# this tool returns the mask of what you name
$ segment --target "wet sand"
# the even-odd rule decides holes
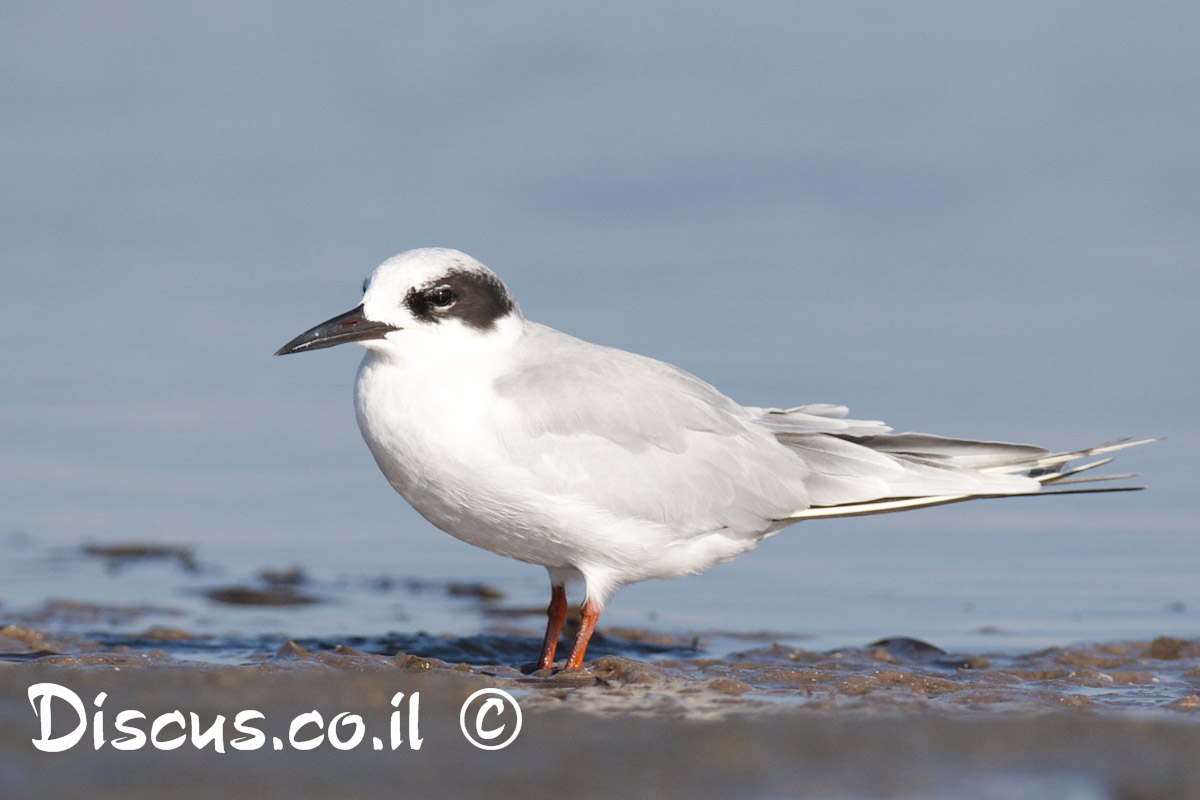
[[[61,559],[59,593],[0,609],[0,798],[278,797],[457,796],[847,798],[1200,798],[1200,640],[1165,637],[1028,650],[994,649],[951,652],[902,636],[848,649],[805,648],[803,637],[767,633],[600,627],[583,672],[533,671],[545,609],[512,602],[488,583],[395,578],[321,582],[298,567],[261,568],[250,580],[230,581],[187,549],[122,545],[71,552]],[[470,695],[488,687],[508,691],[524,714],[519,735],[504,749],[484,751],[466,741],[459,715]],[[313,635],[320,630],[387,630],[356,615],[399,601],[451,604],[449,618],[484,631],[467,637],[415,631]],[[515,730],[515,710],[476,698],[463,716],[501,739]],[[137,602],[116,600],[149,578],[161,580]],[[80,581],[95,564],[104,564],[103,584]],[[63,744],[61,752],[44,752],[34,742]],[[114,603],[69,598],[112,595]],[[260,712],[237,728],[240,713]]]
[[[0,786],[5,797],[161,797],[164,786],[180,787],[188,797],[310,797],[388,795],[639,797],[971,797],[1168,798],[1200,796],[1200,643],[1169,639],[1049,650],[1015,656],[952,655],[905,638],[858,650],[813,652],[772,644],[721,659],[597,657],[585,671],[530,673],[528,665],[455,663],[422,653],[377,654],[343,646],[314,651],[287,640],[275,652],[229,667],[169,655],[171,637],[160,650],[49,636],[28,627],[0,628]],[[89,716],[103,710],[103,744],[96,749],[92,719],[79,743],[62,752],[40,752],[30,741],[42,735],[28,695],[29,687],[45,681],[75,693]],[[170,712],[194,713],[204,730],[221,714],[224,754],[188,741],[174,750],[114,748],[116,715],[128,708],[147,715],[132,724],[149,734],[150,721]],[[484,687],[500,687],[514,695],[524,714],[521,733],[508,747],[490,753],[469,745],[459,727],[459,710],[470,694]],[[302,742],[322,735],[338,712],[360,715],[368,736],[354,749],[338,749],[327,739],[306,752],[290,746],[290,721],[314,709],[321,712],[325,728],[309,725],[297,738]],[[233,717],[247,708],[264,713],[258,727],[285,746],[234,750]],[[416,730],[423,746],[412,751],[411,708],[399,701],[401,745],[390,748],[391,701],[397,692],[420,693]],[[54,700],[52,737],[68,734],[80,718],[63,700]],[[471,650],[470,638],[443,642],[442,654]],[[376,733],[385,745],[378,751],[368,744]]]

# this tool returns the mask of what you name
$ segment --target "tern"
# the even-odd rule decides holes
[[[488,551],[547,568],[551,586],[548,622],[537,668],[551,669],[567,608],[566,584],[583,581],[582,621],[565,669],[580,669],[600,612],[616,589],[635,582],[699,572],[754,548],[763,539],[801,520],[892,512],[980,498],[1114,489],[1060,489],[1065,484],[1135,476],[1079,477],[1079,473],[1112,461],[1109,456],[1073,467],[1070,462],[1153,441],[1120,440],[1068,453],[1028,445],[897,433],[881,422],[850,419],[846,407],[816,403],[787,409],[744,407],[689,372],[651,358],[585,341],[525,319],[503,282],[479,261],[455,249],[425,248],[404,252],[380,264],[364,282],[361,304],[291,339],[276,356],[355,342],[367,348],[354,385],[355,412],[362,435],[386,479],[420,514],[444,532]]]

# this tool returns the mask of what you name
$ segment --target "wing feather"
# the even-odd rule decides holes
[[[780,409],[744,408],[689,372],[646,357],[585,342],[531,323],[523,351],[495,384],[497,433],[513,463],[526,470],[539,490],[551,495],[573,497],[615,517],[642,519],[698,535],[724,530],[736,536],[762,536],[801,518],[882,512],[982,497],[1027,494],[1084,469],[1063,466],[1070,459],[1141,444],[1121,442],[1060,455],[1031,445],[957,439],[918,433],[893,434],[883,422],[848,419],[845,406],[811,405]]]
[[[530,472],[544,492],[576,496],[617,516],[647,519],[682,531],[700,533],[726,528],[744,535],[754,535],[808,503],[805,481],[812,470],[786,448],[777,446],[770,432],[755,423],[756,416],[699,379],[675,367],[635,354],[595,345],[544,328],[520,361],[520,369],[508,371],[497,383],[499,434],[514,462]]]

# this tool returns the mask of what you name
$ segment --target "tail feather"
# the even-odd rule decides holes
[[[1073,478],[1062,480],[1057,480],[1045,483],[1055,486],[1116,480],[1127,480],[1141,477],[1141,473],[1128,473],[1098,476],[1090,476],[1082,478]],[[1140,489],[1145,487],[1125,487]]]
[[[1105,465],[1112,462],[1115,457],[1110,457],[1068,469],[1061,469],[1055,472],[1041,472],[1032,476],[1044,484],[1057,483],[1062,481],[1070,476]],[[1110,479],[1116,476],[1091,476],[1087,478],[1074,480],[1101,480]]]
[[[1129,437],[1108,442],[1098,446],[1075,451],[1056,453],[1047,452],[1044,456],[1025,459],[1019,459],[1004,463],[998,463],[979,471],[1004,474],[1029,471],[1031,477],[1039,478],[1039,472],[1068,462],[1076,459],[1105,454],[1156,441],[1156,439],[1131,440]]]
[[[1065,489],[1056,487],[1114,480],[1125,480],[1139,477],[1139,473],[1077,477],[1081,473],[1113,462],[1112,456],[1072,467],[1066,465],[1072,460],[1110,453],[1155,441],[1151,439],[1132,440],[1128,438],[1107,442],[1098,446],[1075,451],[1057,453],[1027,445],[947,439],[921,434],[887,435],[862,437],[842,437],[905,461],[930,465],[935,464],[952,472],[962,471],[998,475],[1024,474],[1042,485],[1056,488],[1033,492],[1037,495],[1094,493],[1141,490],[1141,486]],[[1030,495],[1028,491],[973,494],[944,494],[908,497],[891,497],[868,501],[810,507],[789,516],[790,520],[872,515],[971,500]]]

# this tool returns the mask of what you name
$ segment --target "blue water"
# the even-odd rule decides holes
[[[754,634],[812,649],[862,645],[887,636],[914,636],[954,651],[1013,652],[1071,643],[1200,636],[1200,604],[1195,547],[1190,531],[1140,532],[1098,522],[1090,531],[1048,526],[1071,518],[1070,510],[989,514],[982,503],[974,508],[930,510],[927,529],[890,527],[884,519],[810,523],[788,530],[732,563],[715,567],[704,575],[640,584],[620,591],[602,617],[601,626],[621,626],[701,638],[701,646],[714,657],[745,646],[737,637]],[[460,636],[508,631],[530,636],[531,653],[542,619],[535,611],[548,600],[544,571],[475,551],[419,523],[410,534],[324,540],[193,542],[194,572],[169,559],[141,560],[113,568],[107,561],[82,554],[76,543],[10,535],[0,549],[4,607],[10,619],[50,631],[82,633],[140,633],[156,627],[178,628],[197,635],[319,637],[334,643],[347,637],[422,632]],[[227,587],[262,587],[259,570],[301,566],[306,579],[299,589],[321,602],[294,607],[230,606],[207,599],[206,591]],[[23,617],[58,599],[98,604],[102,611],[79,619]],[[492,603],[449,595],[448,582],[485,582],[505,595]],[[533,608],[533,613],[514,618],[489,616],[488,607]],[[102,610],[139,609],[127,619]]]
[[[622,590],[601,622],[689,631],[771,631],[833,646],[902,633],[952,647],[1005,647],[1160,635],[1200,636],[1200,501],[1196,492],[1200,377],[1188,348],[1200,338],[1200,213],[1196,15],[1132,8],[1076,19],[1038,3],[968,11],[750,6],[679,15],[664,5],[626,15],[594,10],[489,14],[370,5],[292,15],[258,4],[231,16],[216,6],[123,15],[81,5],[67,16],[37,5],[5,15],[0,153],[0,616],[56,597],[179,607],[197,630],[364,632],[399,626],[469,634],[490,624],[469,602],[362,589],[375,577],[481,580],[501,587],[514,604],[545,604],[545,576],[453,541],[421,521],[384,483],[359,439],[350,408],[353,347],[273,360],[269,354],[300,331],[357,303],[359,282],[374,264],[402,249],[433,244],[463,248],[500,272],[531,319],[682,365],[749,405],[837,402],[905,429],[1077,448],[1127,434],[1168,439],[1121,455],[1115,469],[1143,471],[1147,493],[976,504],[871,519],[805,523],[705,575]],[[335,602],[298,609],[221,609],[203,600],[201,589],[298,563]],[[114,574],[75,554],[84,542],[186,542],[206,568],[195,575],[152,562]]]

